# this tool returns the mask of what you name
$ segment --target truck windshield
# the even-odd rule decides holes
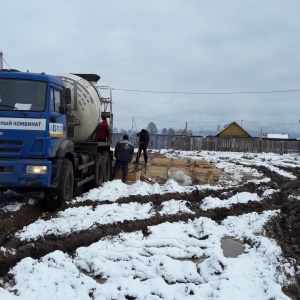
[[[0,110],[10,110],[33,111],[44,111],[45,107],[46,95],[46,83],[42,82],[26,80],[12,79],[0,79]]]

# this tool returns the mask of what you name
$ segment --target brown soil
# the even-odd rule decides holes
[[[247,213],[278,209],[281,213],[278,217],[272,218],[265,227],[267,235],[275,239],[282,249],[284,256],[293,263],[297,274],[297,284],[290,286],[286,292],[293,299],[300,299],[299,283],[300,277],[300,204],[300,180],[291,180],[265,168],[252,166],[271,179],[269,183],[251,183],[241,184],[233,188],[224,188],[218,191],[212,190],[200,191],[196,189],[190,194],[169,193],[171,194],[144,196],[132,196],[118,200],[119,203],[139,202],[141,203],[152,202],[154,207],[159,211],[163,201],[174,199],[187,200],[190,208],[195,214],[160,215],[158,214],[150,219],[120,222],[108,225],[94,226],[92,229],[62,237],[52,235],[36,241],[21,241],[14,237],[14,233],[38,219],[48,219],[55,216],[57,212],[50,214],[43,211],[39,203],[33,205],[25,204],[16,212],[6,212],[0,209],[0,246],[16,250],[14,254],[0,252],[0,276],[9,281],[9,269],[22,259],[29,256],[37,259],[55,250],[60,250],[72,254],[79,246],[87,246],[106,236],[114,236],[121,232],[129,232],[141,230],[145,236],[149,234],[148,226],[169,222],[187,221],[202,216],[210,218],[219,223],[229,216],[235,216]],[[251,202],[233,205],[230,209],[222,208],[204,211],[199,208],[199,204],[208,195],[222,199],[229,198],[235,194],[243,191],[252,193],[257,192],[260,196],[267,188],[272,188],[278,191],[259,202]],[[101,205],[108,202],[87,201],[67,206]],[[0,208],[15,200],[11,198],[0,201]],[[300,172],[298,168],[285,169],[299,177]],[[36,200],[41,200],[40,196],[35,195]]]

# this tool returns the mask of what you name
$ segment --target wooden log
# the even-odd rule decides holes
[[[166,166],[172,165],[172,159],[168,158],[154,157],[151,159],[151,165]]]
[[[141,179],[141,172],[142,174],[141,170],[134,170],[136,171],[132,171],[128,173],[126,180],[132,181],[134,182]],[[122,179],[123,174],[121,169],[117,174],[115,178],[116,179]]]

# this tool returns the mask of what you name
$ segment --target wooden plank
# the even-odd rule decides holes
[[[152,158],[152,157],[157,158],[165,158],[167,157],[163,154],[159,153],[151,153],[147,155]]]
[[[215,168],[215,166],[208,162],[196,162],[194,166],[194,167],[207,168]]]
[[[126,180],[133,181],[135,181],[140,180],[141,176],[141,171],[136,171],[134,172],[129,172],[127,176]],[[122,179],[123,174],[121,169],[117,174],[115,178],[116,179]]]
[[[177,166],[180,167],[180,166],[184,167],[193,165],[192,161],[188,159],[174,159],[173,162],[173,166]]]
[[[192,177],[193,184],[215,184],[219,180],[219,176],[222,174],[221,170],[217,169],[214,165],[205,160],[189,159],[185,159],[167,158],[160,154],[149,154],[149,163],[145,166],[142,160],[136,167],[136,164],[132,163],[129,164],[129,172],[126,180],[129,184],[138,180],[144,180],[152,183],[156,182],[160,184],[164,184],[168,179],[174,177],[177,171],[181,171],[188,176]],[[118,179],[122,179],[122,171],[120,170],[116,177]]]
[[[172,159],[168,158],[160,158],[162,157],[156,158],[158,157],[154,157],[152,158],[151,159],[151,165],[160,165],[158,166],[165,165],[163,166],[171,165],[172,163]]]
[[[154,166],[149,166],[147,169],[147,170],[150,174],[150,177],[159,177],[157,176],[164,178],[168,178],[168,168],[164,167]]]
[[[220,174],[221,172],[221,170],[216,168],[206,168],[194,167],[193,170],[194,173],[197,174],[206,173],[211,171],[212,172],[216,174]]]

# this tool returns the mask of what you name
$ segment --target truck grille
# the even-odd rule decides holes
[[[0,153],[19,153],[21,150],[23,143],[23,141],[9,140],[0,140]]]
[[[0,166],[0,173],[9,173],[13,172],[14,168],[12,167],[8,167]]]

